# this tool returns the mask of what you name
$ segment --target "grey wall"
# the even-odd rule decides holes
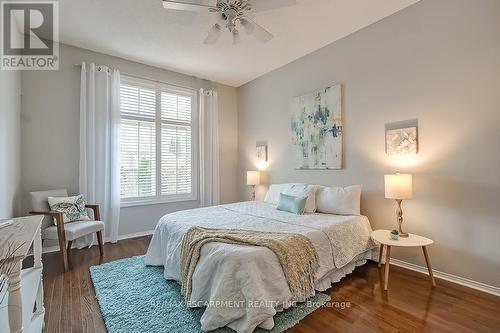
[[[20,192],[21,176],[20,170],[21,166],[21,129],[20,125],[21,107],[21,75],[19,71],[8,71],[0,70],[0,219],[13,217],[18,214],[20,210],[19,201]]]
[[[395,227],[395,203],[384,198],[384,174],[400,171],[414,174],[414,200],[404,201],[405,225],[410,232],[430,237],[436,241],[429,251],[435,269],[495,286],[500,286],[500,103],[500,0],[424,0],[410,7],[328,46],[240,87],[238,91],[240,199],[248,198],[248,190],[244,185],[244,171],[256,168],[254,158],[256,140],[269,140],[270,164],[266,171],[271,183],[296,181],[334,185],[363,184],[362,212],[369,217],[374,229]],[[298,171],[291,168],[290,106],[292,98],[337,83],[342,84],[345,127],[345,169],[336,171]],[[384,123],[419,118],[420,152],[415,158],[389,158],[384,151]],[[421,251],[394,249],[395,258],[425,266]],[[258,192],[262,196],[265,189],[261,187]]]
[[[237,185],[238,163],[238,134],[237,91],[235,88],[216,83],[213,87],[217,90],[219,98],[219,117],[220,151],[220,178],[221,176],[220,190],[221,202],[225,203],[229,203],[238,201],[238,189]]]
[[[79,115],[80,71],[75,65],[84,61],[116,67],[123,73],[128,73],[162,81],[167,83],[180,85],[197,89],[212,87],[210,82],[181,74],[66,45],[60,45],[60,69],[56,71],[26,71],[22,73],[23,104],[22,109],[22,188],[24,212],[28,210],[27,194],[31,191],[59,188],[67,188],[70,193],[78,193],[79,161]],[[180,203],[162,204],[122,208],[119,231],[120,235],[148,231],[153,229],[161,216],[173,211],[198,207],[198,201]],[[216,85],[220,91],[220,113],[221,165],[234,165],[238,148],[234,144],[237,139],[233,129],[237,126],[236,103],[236,89],[221,85]],[[236,168],[229,172],[221,179],[221,188],[231,191],[236,178]],[[236,190],[231,193],[223,193],[223,200],[232,201],[236,196]]]

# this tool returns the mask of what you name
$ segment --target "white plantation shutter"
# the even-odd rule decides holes
[[[161,91],[162,142],[161,163],[161,195],[177,195],[188,194],[191,192],[192,174],[192,141],[191,137],[192,129],[191,123],[192,113],[192,96],[188,96],[168,91]]]
[[[162,169],[162,174],[161,189],[162,195],[190,194],[191,190],[191,176],[192,162],[191,157],[192,153],[191,144],[191,127],[162,124],[162,159],[161,163]]]
[[[174,94],[163,91],[161,94],[161,106],[162,120],[176,120],[182,122],[191,123],[192,111],[192,97],[179,95]]]
[[[121,106],[121,115],[138,116],[146,118],[155,119],[156,115],[156,99],[154,87],[146,88],[147,87],[134,86],[126,84],[122,84],[120,88]]]
[[[131,79],[122,83],[121,88],[121,146],[120,150],[121,172],[120,171],[122,201],[156,200],[161,201],[189,199],[196,199],[193,183],[193,142],[192,138],[193,128],[193,110],[194,92],[186,90],[172,89],[165,85],[151,82],[135,81]]]
[[[155,173],[156,157],[156,146],[155,123],[134,120],[122,119],[121,123],[120,168],[121,194],[121,198],[134,197],[156,196],[156,177]]]

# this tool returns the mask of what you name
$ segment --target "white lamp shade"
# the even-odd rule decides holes
[[[247,171],[247,185],[259,185],[260,183],[260,172],[258,171]]]
[[[402,174],[396,173],[398,174],[384,175],[385,181],[385,198],[390,199],[397,199],[401,200],[406,199],[412,199],[412,174]]]

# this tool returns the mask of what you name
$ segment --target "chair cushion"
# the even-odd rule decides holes
[[[67,241],[74,240],[81,237],[95,232],[104,230],[104,222],[100,221],[77,221],[64,224],[65,232],[65,237]],[[57,230],[57,226],[51,225],[42,231],[42,239],[58,239]]]
[[[48,203],[48,197],[67,197],[68,195],[66,189],[59,189],[55,190],[30,192],[30,211],[51,211]],[[53,221],[51,217],[45,216],[42,223],[42,230],[49,226],[53,226]]]

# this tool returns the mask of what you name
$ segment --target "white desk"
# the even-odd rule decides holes
[[[0,304],[0,332],[41,332],[44,322],[44,316],[42,274],[43,267],[41,259],[42,252],[41,229],[42,216],[30,216],[12,219],[12,223],[5,227],[0,227],[0,261],[4,264],[9,262],[12,263],[12,269],[8,275],[8,282],[7,293]],[[22,269],[22,261],[26,255],[33,244],[34,263],[33,267]],[[7,259],[7,253],[9,248],[16,249],[13,256]],[[2,290],[0,295],[4,295],[5,290]]]

